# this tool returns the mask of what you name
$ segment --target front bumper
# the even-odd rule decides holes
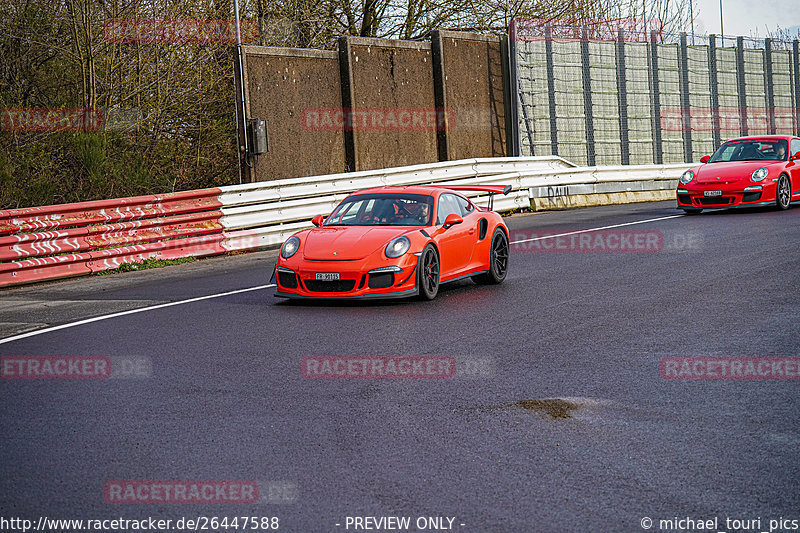
[[[376,264],[374,258],[356,261],[311,261],[300,258],[279,261],[275,270],[276,286],[275,297],[305,299],[373,299],[410,297],[417,294],[416,279],[418,255],[409,253],[397,259]],[[338,273],[339,280],[320,280],[315,278],[318,273]]]
[[[682,186],[676,190],[677,208],[710,209],[725,209],[741,207],[754,207],[774,204],[774,183],[769,191],[766,186],[762,186],[760,190],[744,190],[742,186],[737,187],[713,186],[691,188]],[[705,196],[704,192],[708,190],[717,190],[722,192],[720,196]],[[754,184],[747,187],[755,188]]]
[[[317,294],[311,295],[307,295],[277,291],[274,295],[276,297],[290,299],[315,299],[338,300],[363,299],[391,299],[412,297],[418,295],[418,290],[416,287],[410,290],[405,290],[397,292],[370,292],[357,295],[344,296],[340,295],[332,295],[328,294],[322,295]]]

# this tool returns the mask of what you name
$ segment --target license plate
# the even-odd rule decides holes
[[[336,280],[340,280],[340,273],[316,273],[315,275],[315,279],[317,280],[330,281]]]
[[[714,197],[723,195],[721,190],[706,190],[708,191],[704,191],[704,196],[709,197]]]

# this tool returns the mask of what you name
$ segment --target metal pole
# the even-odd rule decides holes
[[[746,91],[745,69],[744,58],[744,46],[743,37],[739,36],[737,39],[736,49],[737,71],[738,102],[739,106],[740,126],[740,133],[743,137],[748,135],[748,115]]]
[[[709,38],[708,60],[709,70],[710,98],[712,121],[712,133],[714,150],[721,145],[721,126],[720,121],[719,98],[718,69],[716,55],[716,36],[712,33]]]
[[[660,92],[659,77],[657,33],[653,30],[651,34],[650,44],[651,66],[652,107],[652,121],[653,143],[654,160],[656,164],[663,164],[663,146],[661,126]]]
[[[518,51],[517,44],[517,38],[516,23],[513,19],[509,28],[509,61],[510,65],[509,80],[509,89],[511,106],[510,113],[510,121],[511,125],[509,141],[510,145],[509,155],[514,156],[521,156],[521,146],[519,114],[519,70],[517,58]]]
[[[690,107],[688,68],[687,37],[686,32],[681,32],[680,36],[679,61],[681,111],[685,162],[689,163],[693,161],[692,146],[692,129]]]
[[[548,24],[545,27],[545,39],[546,61],[548,92],[549,116],[549,124],[551,143],[551,149],[552,155],[558,155],[558,132],[556,110],[556,101],[554,71],[552,29],[552,25]]]
[[[768,123],[768,134],[776,134],[776,118],[774,106],[774,88],[773,79],[772,56],[772,39],[768,38],[764,40],[764,78],[766,93],[766,107]]]
[[[796,38],[792,44],[792,65],[794,68],[794,119],[795,135],[800,135],[800,42]]]
[[[618,108],[620,135],[620,143],[621,147],[620,156],[622,165],[630,165],[629,121],[628,116],[626,69],[624,37],[624,33],[621,28],[618,32],[617,52],[616,56],[617,68],[618,104]]]
[[[596,161],[592,103],[591,78],[590,71],[588,30],[584,26],[581,31],[581,48],[582,62],[583,84],[584,107],[585,119],[585,128],[587,147],[587,166],[596,166]]]
[[[234,10],[235,22],[236,40],[236,44],[239,45],[241,44],[240,15],[239,14],[239,4],[238,0],[234,0]]]
[[[724,48],[724,35],[723,14],[723,0],[719,0],[720,12],[720,29],[721,43],[721,47]]]
[[[241,163],[243,158],[245,164],[250,168],[248,149],[247,125],[246,94],[244,84],[244,64],[241,37],[239,6],[238,0],[234,0],[234,8],[235,26],[239,84],[240,91],[238,97],[240,101],[241,111],[241,123],[242,133],[241,137],[244,144],[244,153],[242,159],[242,148],[240,148],[239,160],[240,168],[240,183],[242,182]],[[251,181],[254,176],[250,176]]]

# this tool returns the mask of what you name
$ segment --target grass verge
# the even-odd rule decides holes
[[[124,263],[117,268],[103,271],[96,273],[96,275],[107,275],[111,274],[149,269],[192,262],[196,261],[197,257],[184,257],[186,258],[168,259],[149,259],[139,262]]]

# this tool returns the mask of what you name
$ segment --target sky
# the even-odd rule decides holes
[[[724,35],[736,35],[765,37],[768,32],[774,32],[778,27],[785,29],[794,27],[792,33],[796,34],[800,26],[800,0],[722,0],[724,20]],[[720,34],[720,0],[695,0],[698,13],[695,18],[695,33],[700,34],[709,33]]]

